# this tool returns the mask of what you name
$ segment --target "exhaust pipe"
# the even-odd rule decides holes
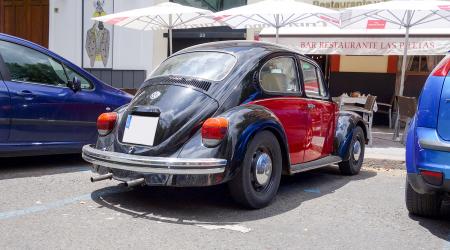
[[[145,179],[143,178],[139,178],[141,179],[137,179],[126,182],[124,182],[125,187],[133,187],[143,185],[145,183]]]
[[[101,175],[93,177],[90,178],[91,182],[96,182],[108,179],[112,179],[113,175],[112,173],[107,173],[109,174]]]

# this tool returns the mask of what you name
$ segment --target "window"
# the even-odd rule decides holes
[[[326,97],[327,95],[321,74],[317,67],[316,68],[313,64],[303,61],[301,61],[305,91],[306,95],[310,97]]]
[[[268,60],[261,69],[260,74],[260,82],[261,86],[264,90],[269,92],[290,93],[298,93],[299,89],[297,73],[296,64],[294,58],[290,57],[279,57]]]
[[[434,68],[444,57],[445,56],[435,56],[431,55],[433,56],[408,56],[407,59],[407,65],[406,65],[408,73],[423,73],[427,74],[431,72]]]
[[[87,89],[85,90],[93,89],[93,85],[85,78],[70,68],[64,65],[64,68],[67,75],[67,77],[69,80],[73,80],[74,76],[75,77],[80,80],[81,84],[81,89]]]
[[[13,81],[28,82],[39,83],[56,86],[67,86],[67,78],[65,74],[63,66],[58,62],[46,55],[35,50],[23,46],[8,42],[0,41],[0,52],[6,65],[9,70],[11,79]]]
[[[218,81],[224,79],[229,73],[236,63],[236,58],[231,54],[216,52],[193,52],[189,53],[181,54],[170,58],[163,62],[151,75],[152,77],[161,76],[172,75],[192,77],[196,77],[214,81]]]

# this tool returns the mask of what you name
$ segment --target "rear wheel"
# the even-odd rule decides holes
[[[280,183],[282,168],[282,159],[280,146],[276,137],[270,131],[264,131],[255,135],[248,145],[243,162],[241,163],[240,170],[232,180],[228,184],[231,195],[235,201],[244,206],[253,209],[265,207],[272,201],[276,194]]]
[[[406,206],[408,210],[411,214],[422,216],[431,217],[436,217],[440,215],[440,210],[442,202],[442,197],[438,194],[421,194],[416,192],[411,186],[407,179],[406,183],[405,198],[406,202]]]
[[[350,155],[349,160],[345,161],[339,163],[339,168],[342,174],[349,175],[355,175],[359,173],[364,159],[365,145],[365,137],[362,128],[358,126],[354,130],[352,140],[348,150]]]

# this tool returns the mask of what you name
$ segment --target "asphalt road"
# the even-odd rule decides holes
[[[0,249],[105,249],[129,248],[144,249],[450,249],[450,221],[447,216],[434,220],[409,216],[404,205],[404,189],[405,171],[400,169],[384,169],[385,165],[393,165],[386,162],[369,161],[360,175],[351,177],[341,176],[335,167],[329,167],[283,179],[277,198],[269,207],[259,210],[244,210],[233,203],[224,187],[178,189],[174,188],[145,188],[130,190],[116,186],[116,181],[106,181],[93,184],[88,180],[91,175],[88,166],[77,156],[59,156],[1,160],[0,175]]]

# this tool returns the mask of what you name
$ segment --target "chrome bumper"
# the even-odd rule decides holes
[[[82,155],[83,159],[95,165],[101,166],[114,169],[120,169],[145,174],[162,174],[185,175],[204,175],[224,173],[227,162],[225,159],[209,158],[174,158],[156,157],[142,156],[101,150],[95,149],[93,145],[85,145],[82,149]]]

